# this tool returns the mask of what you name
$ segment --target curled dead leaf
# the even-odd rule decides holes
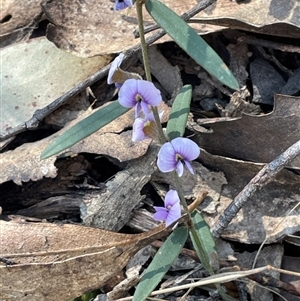
[[[87,291],[101,287],[116,273],[125,266],[134,253],[154,240],[166,235],[170,230],[162,225],[150,231],[140,234],[121,234],[94,228],[65,224],[10,222],[0,221],[0,256],[1,260],[0,267],[0,299],[7,301],[21,300],[26,301],[54,301],[64,301],[78,296]]]

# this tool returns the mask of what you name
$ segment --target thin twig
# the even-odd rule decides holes
[[[300,53],[300,47],[298,46],[292,45],[288,45],[272,41],[264,40],[256,38],[252,36],[246,35],[244,35],[237,39],[238,43],[245,43],[250,45],[259,46],[279,50],[283,52],[298,53]]]
[[[217,0],[203,0],[198,3],[192,8],[180,16],[183,20],[187,21],[194,16],[214,3]],[[145,33],[148,33],[155,30],[159,29],[160,27],[159,25],[155,24],[156,25],[147,26],[149,27],[145,28]],[[161,38],[162,36],[166,34],[167,33],[163,30],[160,30],[160,31],[152,36],[152,37],[156,35],[159,36],[157,39]],[[135,38],[139,38],[139,33],[136,29],[136,31],[134,31],[134,36]]]
[[[253,178],[235,198],[231,203],[225,210],[221,215],[216,223],[212,229],[212,234],[217,237],[219,237],[223,231],[228,225],[236,215],[238,212],[246,203],[255,192],[256,190],[260,189],[266,185],[273,180],[273,179],[279,172],[282,169],[291,162],[294,158],[300,154],[300,140],[291,146],[284,152],[271,162],[265,165],[263,169]]]

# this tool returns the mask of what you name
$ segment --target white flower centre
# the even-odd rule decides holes
[[[183,158],[180,154],[176,154],[175,158],[176,162],[183,160]]]
[[[136,102],[141,102],[143,99],[141,95],[140,94],[136,94],[135,98]]]

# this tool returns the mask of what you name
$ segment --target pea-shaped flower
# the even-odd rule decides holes
[[[133,1],[131,0],[116,0],[114,7],[114,10],[117,11],[125,9],[128,7],[134,6],[133,5]]]
[[[191,140],[187,138],[178,137],[174,139],[170,142],[163,144],[158,154],[157,167],[163,172],[170,172],[176,170],[180,178],[184,170],[184,165],[193,175],[194,173],[190,161],[194,160],[198,157],[200,153],[200,149],[196,143]]]
[[[118,71],[121,64],[123,60],[124,56],[123,52],[122,54],[121,52],[114,60],[111,64],[111,66],[109,70],[107,81],[108,84],[114,84],[112,83],[118,84],[118,82],[116,78],[114,78],[116,71]]]
[[[165,221],[167,227],[181,217],[181,213],[180,202],[179,197],[177,191],[173,190],[171,190],[166,194],[164,202],[164,207],[158,207],[154,206],[156,212],[153,216],[154,220],[159,221]]]
[[[129,79],[125,81],[125,82],[120,89],[119,94],[119,102],[123,107],[131,108],[135,107],[135,117],[138,117],[142,109],[145,115],[149,114],[149,106],[155,106],[159,105],[162,100],[161,94],[159,90],[155,87],[153,83],[143,80]]]
[[[125,71],[120,68],[121,65],[125,55],[121,52],[113,61],[109,70],[107,81],[108,84],[112,84],[114,83],[117,88],[120,88],[125,81],[129,79],[142,79],[140,75],[135,73]]]
[[[157,126],[153,113],[149,113],[144,118],[140,117],[136,118],[133,124],[133,129],[132,142],[136,142],[144,140],[148,138],[155,139],[153,140],[158,139],[159,135],[157,128]],[[163,115],[163,111],[159,113],[160,120],[161,119]]]

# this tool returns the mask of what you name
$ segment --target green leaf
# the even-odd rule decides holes
[[[179,16],[169,8],[159,1],[155,0],[148,0],[145,4],[147,11],[152,17],[168,34],[177,44],[208,72],[215,77],[222,83],[235,90],[239,90],[239,84],[231,72],[222,60],[208,44]]]
[[[213,274],[219,270],[219,260],[214,240],[209,227],[205,221],[200,213],[195,209],[191,214],[192,219],[194,226],[195,230],[194,232],[192,228],[190,231],[190,236],[192,240],[193,245],[202,263],[206,270],[211,274]]]
[[[178,95],[176,97],[173,103],[172,108],[167,126],[166,130],[168,136],[170,140],[174,139],[178,137],[182,137],[185,131],[188,116],[190,109],[190,104],[192,96],[192,86],[190,85],[184,85]]]
[[[126,113],[129,109],[121,106],[118,101],[114,101],[114,102],[98,110],[83,120],[77,123],[76,125],[69,129],[52,142],[41,154],[41,159],[45,159],[54,155],[68,148],[92,134],[118,117]]]
[[[169,269],[171,265],[180,253],[187,238],[188,234],[188,229],[184,227],[180,227],[170,234],[170,235],[158,251],[150,264],[137,287],[132,301],[142,301],[146,299],[151,293],[155,288]]]

